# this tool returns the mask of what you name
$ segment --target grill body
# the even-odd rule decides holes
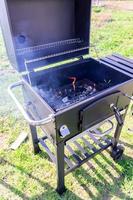
[[[0,20],[7,51],[11,64],[17,71],[21,73],[22,81],[9,86],[9,92],[23,116],[24,116],[30,127],[34,153],[39,153],[42,147],[47,153],[57,168],[57,193],[62,194],[65,190],[65,183],[64,178],[67,174],[88,161],[97,154],[112,146],[111,155],[115,161],[122,156],[124,149],[118,145],[121,132],[126,114],[133,92],[133,60],[121,56],[116,54],[99,59],[88,58],[84,60],[84,55],[89,53],[91,47],[89,42],[91,15],[91,0],[23,0],[0,0]],[[24,99],[25,107],[22,106],[12,90],[21,86]],[[108,122],[109,126],[108,130],[101,132],[99,129],[104,122]],[[47,146],[47,140],[51,141],[55,148],[54,152]],[[43,130],[43,136],[39,137],[37,126]],[[116,119],[116,129],[111,121],[112,117]],[[108,135],[114,129],[114,134],[111,139]],[[66,155],[66,148],[71,156]],[[73,149],[74,145],[77,149],[77,151]],[[81,152],[79,156],[77,152]]]
[[[125,118],[133,91],[133,61],[120,56],[121,55],[113,55],[97,60],[90,58],[86,60],[80,60],[71,65],[72,64],[58,67],[54,69],[50,69],[44,74],[34,74],[32,77],[31,86],[28,82],[27,76],[23,76],[22,86],[27,115],[31,117],[33,121],[29,121],[33,145],[34,153],[40,153],[40,144],[45,150],[54,164],[55,162],[57,169],[57,192],[61,194],[66,191],[65,184],[65,175],[79,167],[97,154],[110,147],[112,147],[111,155],[116,161],[123,153],[123,147],[119,146],[119,140],[122,128],[123,128]],[[104,76],[111,78],[112,84],[98,92],[83,100],[59,110],[60,111],[55,111],[49,104],[47,99],[43,99],[36,90],[35,88],[39,87],[43,80],[47,81],[47,77],[51,77],[52,73],[54,79],[57,73],[57,77],[63,85],[63,80],[59,78],[59,74],[62,74],[62,69],[66,75],[71,71],[70,75],[74,74],[75,76],[83,78],[86,73],[86,68],[88,65],[88,75],[90,70],[92,76],[98,84],[99,78],[103,80]],[[111,123],[111,128],[104,132],[99,132],[100,125],[106,122]],[[112,139],[106,137],[114,128],[113,124],[109,119],[116,118],[116,126]],[[47,145],[47,140],[50,140],[55,147],[55,154],[51,151]],[[44,136],[40,138],[37,131],[36,126],[38,126],[42,129]],[[76,146],[81,153],[81,155],[77,155],[71,146],[71,143]],[[39,120],[47,118],[48,116],[52,116],[52,120],[43,123]],[[74,163],[66,154],[66,149],[67,149],[75,161]],[[80,138],[86,147],[84,150],[83,146],[79,142]],[[94,71],[91,69],[92,63],[95,64]],[[76,67],[77,71],[70,70],[70,66],[72,70]],[[82,71],[78,74],[78,69]],[[100,71],[104,72],[101,76]],[[83,65],[85,65],[85,73],[84,70]],[[88,141],[86,137],[90,137]],[[100,136],[100,140],[96,138]],[[91,153],[86,150],[88,148]],[[98,72],[95,70],[98,69]]]
[[[51,114],[55,114],[54,121],[45,126],[44,128],[48,134],[53,138],[53,142],[57,144],[62,141],[66,141],[78,134],[95,125],[115,114],[114,113],[113,109],[111,109],[110,105],[113,104],[118,107],[120,111],[126,109],[130,103],[130,99],[123,95],[125,93],[132,97],[132,88],[133,84],[132,79],[132,75],[126,74],[124,70],[121,73],[117,67],[115,70],[107,65],[93,59],[86,59],[88,60],[78,61],[72,67],[70,64],[56,68],[51,71],[51,69],[47,71],[44,75],[39,75],[32,79],[33,83],[33,88],[25,81],[24,93],[26,104],[31,106],[27,108],[30,113],[35,119],[44,118]],[[58,111],[54,111],[48,103],[34,90],[34,86],[39,87],[38,83],[39,83],[43,80],[47,81],[46,77],[53,77],[54,81],[58,73],[58,81],[62,71],[69,76],[73,74],[78,77],[78,75],[82,78],[85,72],[86,74],[86,69],[88,65],[93,66],[94,70],[93,75],[96,80],[100,77],[102,81],[107,77],[112,78],[112,86],[97,93],[84,100],[82,100],[65,108]],[[67,126],[70,132],[70,134],[64,138],[61,137],[60,129],[63,125]],[[101,77],[101,71],[106,72]],[[81,70],[81,73],[78,74],[78,69]],[[74,66],[75,71],[71,70]],[[82,75],[82,70],[83,72],[85,67],[85,71]],[[96,66],[98,67],[94,67],[94,63]],[[84,69],[82,65],[85,65]],[[88,66],[88,72],[90,69]],[[100,71],[96,72],[96,69]],[[95,76],[95,73],[99,74]],[[62,84],[63,80],[60,81]],[[91,75],[92,78],[92,72]],[[52,82],[51,85],[52,88]]]

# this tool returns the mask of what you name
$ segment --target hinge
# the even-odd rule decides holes
[[[80,60],[84,60],[84,57],[82,55],[78,57]]]

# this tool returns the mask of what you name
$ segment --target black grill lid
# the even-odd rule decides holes
[[[6,45],[8,54],[11,62],[14,67],[20,72],[27,71],[32,71],[36,67],[44,66],[48,64],[83,55],[88,53],[89,47],[90,22],[91,4],[91,0],[25,0],[0,0],[1,14],[1,23]]]

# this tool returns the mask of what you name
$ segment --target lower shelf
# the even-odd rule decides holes
[[[112,142],[110,138],[106,136],[98,137],[94,134],[91,132],[87,132],[87,133],[83,135],[81,133],[81,137],[75,138],[75,141],[74,139],[65,145],[65,153],[64,157],[65,167],[65,175],[66,175],[70,172],[71,172],[80,166],[85,163],[90,159],[92,158],[97,154],[108,148],[112,145]],[[49,146],[50,140],[46,137],[39,139],[39,142],[44,149],[46,151],[52,162],[56,164],[56,155],[53,149],[52,144],[52,142]],[[52,146],[52,151],[51,149]]]

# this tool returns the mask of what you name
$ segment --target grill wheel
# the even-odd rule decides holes
[[[113,160],[117,162],[117,161],[121,160],[125,149],[124,146],[120,145],[117,145],[116,147],[112,149],[111,156],[113,159]]]

